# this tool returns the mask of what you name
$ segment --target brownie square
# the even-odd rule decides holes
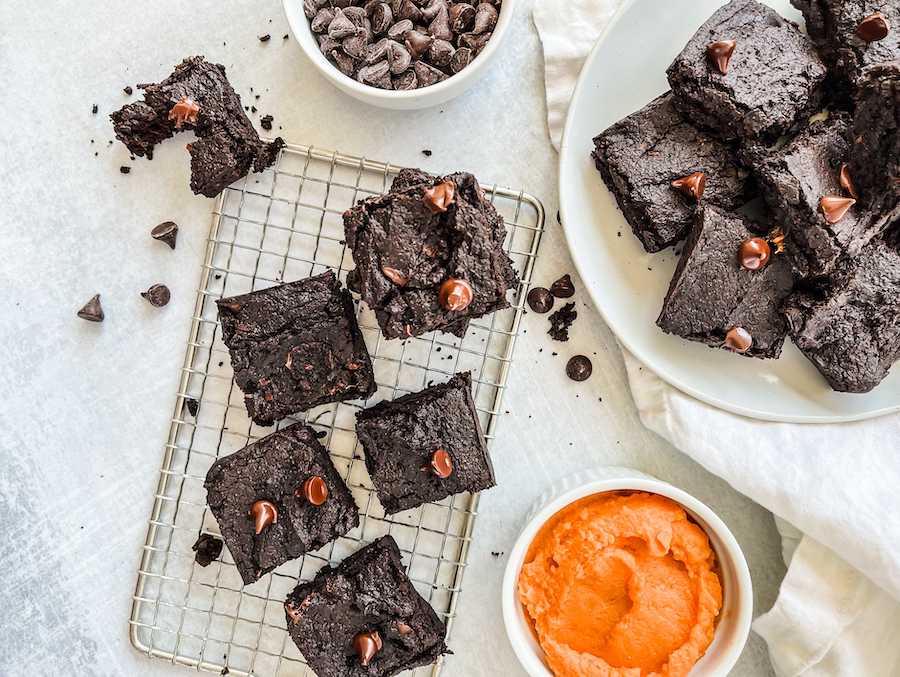
[[[842,261],[831,275],[818,280],[787,298],[783,308],[792,340],[828,381],[834,390],[853,393],[869,392],[886,376],[890,367],[900,356],[900,254],[876,238],[866,246],[857,258]]]
[[[408,394],[393,401],[385,401],[357,413],[356,433],[365,450],[365,463],[378,497],[387,514],[392,514],[465,491],[476,492],[496,485],[493,468],[472,398],[470,372],[453,375],[447,383],[435,385],[417,393]],[[430,464],[439,449],[447,453],[452,469],[448,476],[441,477]]]
[[[287,416],[325,403],[370,397],[377,389],[370,358],[356,320],[351,294],[342,288],[333,272],[329,270],[320,275],[243,295],[216,300],[223,339],[230,352],[236,383],[244,393],[244,401],[250,416],[257,425],[267,426]]]
[[[880,229],[879,220],[870,212],[854,205],[836,224],[828,224],[820,206],[821,199],[826,196],[850,197],[850,193],[840,183],[841,166],[848,161],[848,136],[851,123],[848,115],[839,113],[827,119],[813,122],[796,137],[780,149],[760,155],[755,167],[760,190],[785,234],[786,250],[800,275],[822,275],[832,270],[841,256],[855,256]]]
[[[344,214],[346,241],[357,267],[347,277],[348,288],[360,294],[373,311],[386,338],[404,338],[438,330],[464,337],[470,320],[507,307],[506,292],[516,286],[518,277],[503,247],[506,232],[503,220],[487,199],[472,174],[458,173],[442,177],[434,177],[415,169],[404,169],[397,175],[388,194],[363,200]],[[450,310],[440,303],[441,286],[451,280],[464,280],[471,288],[471,302],[459,309]],[[454,193],[443,206],[446,211],[434,213],[426,203],[426,192],[442,184],[450,184]]]
[[[773,254],[766,265],[758,270],[746,270],[738,264],[738,251],[742,243],[761,234],[759,228],[741,216],[708,205],[698,210],[695,224],[686,243],[667,294],[657,323],[663,331],[717,348],[724,347],[727,332],[738,325],[749,332],[753,344],[742,355],[763,358],[775,358],[779,356],[786,332],[785,320],[778,312],[783,299],[791,292],[795,279],[789,260],[771,247]]]
[[[317,549],[359,525],[358,509],[349,491],[338,474],[327,452],[318,441],[313,430],[298,423],[271,434],[231,455],[218,459],[207,473],[205,485],[209,507],[219,524],[221,533],[245,584],[250,584],[283,563]],[[250,511],[258,501],[269,501],[277,511],[277,520],[256,533],[256,522]],[[316,505],[303,495],[304,484],[313,477],[320,477],[328,491],[323,503]]]
[[[750,144],[772,141],[789,131],[798,119],[813,112],[819,101],[818,89],[826,75],[826,68],[810,40],[801,33],[796,24],[785,19],[772,9],[753,0],[733,0],[713,14],[698,30],[667,71],[669,83],[676,97],[676,105],[694,120],[710,129],[723,140],[739,139]],[[734,41],[736,45],[727,66],[727,74],[722,74],[707,54],[708,45],[722,41]]]
[[[675,109],[672,95],[667,93],[612,126],[594,138],[595,149],[592,155],[603,179],[615,197],[627,221],[647,252],[657,252],[684,239],[690,230],[697,200],[672,187],[671,182],[698,172],[706,174],[706,185],[701,199],[727,209],[736,209],[753,197],[755,189],[750,171],[737,162],[733,150],[698,128]]]
[[[804,16],[808,33],[829,69],[829,83],[839,105],[851,107],[857,79],[868,67],[900,58],[900,5],[882,0],[791,0],[791,4],[800,9]],[[882,14],[890,26],[886,36],[880,40],[866,41],[856,33],[859,23],[876,13]]]
[[[245,113],[239,97],[229,83],[223,65],[206,62],[202,56],[193,56],[184,60],[169,77],[157,84],[139,84],[139,88],[145,90],[143,100],[132,103],[111,114],[116,135],[134,155],[152,158],[155,145],[181,131],[192,130],[198,139],[187,146],[191,157],[191,188],[194,193],[214,197],[230,184],[246,175],[251,170],[259,172],[272,165],[284,143],[280,137],[270,144],[262,142]],[[182,120],[170,113],[186,97],[199,106],[198,110]]]
[[[392,536],[384,536],[350,556],[335,568],[327,566],[320,570],[313,581],[299,584],[286,598],[285,609],[288,632],[317,677],[390,677],[401,671],[431,663],[447,651],[444,626],[429,604],[416,590],[402,567],[399,549]],[[382,645],[365,664],[354,646],[355,637],[376,632]]]

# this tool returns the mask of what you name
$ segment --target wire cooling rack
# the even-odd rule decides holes
[[[390,532],[398,543],[411,580],[451,630],[479,496],[462,494],[387,517],[372,489],[353,427],[361,402],[327,404],[281,422],[279,428],[300,420],[325,433],[322,441],[360,508],[360,525],[345,536],[304,557],[285,564],[245,588],[226,547],[221,557],[205,568],[195,563],[192,546],[201,533],[219,535],[218,525],[207,507],[203,479],[215,459],[232,453],[274,431],[250,422],[219,331],[215,300],[318,274],[329,268],[337,271],[342,282],[353,262],[344,244],[342,213],[364,197],[386,192],[399,167],[312,148],[290,145],[281,152],[274,168],[226,189],[216,201],[177,401],[138,575],[130,623],[130,640],[141,652],[176,663],[231,675],[298,676],[313,675],[286,632],[282,601],[300,580],[310,580],[324,563],[335,564],[378,537]],[[521,277],[512,307],[472,322],[464,339],[438,332],[402,341],[383,339],[373,313],[361,303],[357,315],[373,364],[378,390],[368,404],[420,390],[432,382],[443,382],[456,372],[472,370],[475,404],[489,445],[493,437],[545,216],[540,201],[524,192],[481,186],[508,226],[505,247]],[[438,675],[440,662],[414,670],[413,676]],[[190,414],[189,399],[200,403],[195,415]]]

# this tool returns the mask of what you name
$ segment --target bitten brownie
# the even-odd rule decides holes
[[[503,247],[506,232],[503,219],[492,206],[471,174],[459,173],[436,178],[416,169],[404,169],[397,175],[388,194],[363,200],[344,214],[346,240],[357,266],[347,277],[348,288],[360,294],[374,312],[383,334],[388,338],[405,338],[439,330],[464,337],[470,320],[507,307],[506,292],[517,284],[518,277]]]
[[[895,0],[791,0],[791,4],[800,9],[804,16],[808,33],[829,68],[829,81],[840,106],[851,107],[857,79],[868,67],[900,58],[900,7]]]
[[[301,424],[295,424],[269,435],[231,455],[217,460],[206,475],[207,501],[244,583],[248,585],[281,564],[318,548],[359,525],[358,510],[352,496],[335,469],[327,452],[318,441],[313,430]]]
[[[145,90],[143,100],[132,103],[111,114],[116,135],[134,155],[152,157],[155,145],[181,131],[192,130],[198,138],[188,146],[191,157],[191,188],[194,193],[214,197],[230,184],[246,175],[251,170],[259,172],[272,165],[284,143],[280,137],[270,144],[262,142],[242,108],[240,97],[228,83],[223,65],[206,62],[202,56],[193,56],[184,60],[168,78],[157,84],[139,84],[139,88]]]
[[[792,340],[837,391],[856,393],[868,392],[886,376],[890,367],[900,356],[900,254],[876,238],[868,244],[856,259],[843,260],[830,276],[817,280],[807,288],[790,296],[783,307]]]
[[[676,105],[694,120],[710,129],[722,140],[740,139],[751,144],[772,141],[789,130],[800,117],[812,113],[819,100],[818,89],[826,75],[826,68],[810,40],[801,33],[796,24],[783,18],[773,10],[753,0],[733,0],[713,14],[698,30],[667,71],[669,83],[676,97]],[[729,59],[727,47],[710,45],[735,42]]]
[[[356,433],[365,450],[365,463],[378,497],[387,514],[392,514],[465,491],[476,492],[496,485],[494,472],[472,398],[470,373],[455,374],[449,382],[432,386],[422,391],[403,396],[393,401],[385,401],[357,413]]]
[[[403,670],[429,664],[448,651],[445,642],[445,628],[431,606],[416,590],[402,567],[399,549],[392,536],[384,536],[345,559],[340,565],[321,569],[313,581],[299,584],[284,601],[288,632],[317,677],[390,677]]]
[[[746,240],[761,236],[758,228],[740,216],[712,206],[706,206],[698,210],[695,224],[687,240],[664,302],[657,324],[666,332],[718,348],[725,347],[728,331],[741,326],[753,340],[750,348],[739,354],[762,358],[775,358],[779,356],[786,332],[785,320],[778,312],[783,299],[791,292],[795,279],[790,263],[784,254],[773,254],[764,266],[757,270],[743,269],[738,262],[738,250]]]
[[[848,158],[848,136],[851,122],[846,114],[833,114],[829,119],[813,122],[790,142],[778,150],[761,154],[755,168],[760,188],[777,221],[784,228],[786,250],[800,275],[820,275],[829,272],[841,256],[855,256],[880,229],[880,223],[871,212],[852,205],[836,223],[829,223],[820,206],[826,195],[852,199],[848,190],[841,185],[841,169]]]
[[[603,179],[615,197],[633,231],[648,252],[657,252],[684,239],[690,229],[697,200],[672,187],[672,181],[700,172],[706,175],[706,185],[700,199],[727,209],[737,208],[753,197],[755,188],[749,171],[737,162],[733,151],[698,128],[675,109],[672,95],[667,93],[612,126],[594,138],[595,149],[592,155]]]
[[[250,416],[257,425],[267,426],[287,416],[325,403],[370,397],[377,390],[370,358],[356,320],[351,294],[342,288],[331,270],[320,275],[243,295],[217,300],[223,340],[230,352],[236,383],[244,393],[244,401]]]

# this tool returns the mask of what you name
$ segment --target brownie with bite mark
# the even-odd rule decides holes
[[[347,278],[348,287],[359,294],[374,312],[385,338],[405,338],[439,330],[464,337],[470,320],[507,307],[506,293],[517,285],[518,277],[503,247],[506,231],[503,221],[471,174],[461,172],[437,178],[416,169],[400,170],[387,194],[363,200],[344,214],[346,241],[356,265]],[[448,299],[447,291],[457,294]]]
[[[229,348],[237,385],[244,392],[244,401],[250,416],[257,425],[267,426],[287,416],[326,403],[371,397],[377,389],[372,366],[362,334],[358,327],[351,294],[342,288],[333,271],[329,270],[318,276],[216,301],[225,345]]]
[[[672,187],[671,182],[698,172],[705,173],[706,183],[700,200],[728,209],[735,209],[754,197],[755,186],[750,171],[737,162],[733,150],[700,129],[675,109],[672,95],[668,93],[613,125],[593,139],[595,149],[592,154],[597,168],[606,184],[615,197],[627,221],[647,252],[654,253],[685,239],[691,227],[694,209],[698,200]]]
[[[871,212],[853,204],[836,223],[829,223],[820,203],[828,195],[852,200],[852,194],[841,182],[842,169],[847,178],[848,143],[851,121],[847,114],[836,113],[826,120],[814,121],[781,149],[759,153],[754,164],[759,186],[775,218],[784,231],[786,250],[799,273],[804,276],[827,274],[842,256],[855,256],[880,229],[880,220]]]
[[[698,30],[667,70],[668,79],[680,110],[724,140],[738,139],[749,145],[773,141],[790,130],[798,120],[814,112],[820,100],[820,86],[826,75],[826,68],[810,40],[800,32],[796,24],[785,19],[772,9],[753,0],[732,0],[714,13]],[[711,45],[734,42],[730,57],[724,59],[724,68],[717,58],[707,53]]]
[[[856,258],[843,260],[829,276],[812,281],[786,299],[783,308],[792,340],[826,379],[834,390],[852,393],[867,393],[883,380],[891,366],[900,356],[900,253],[877,238],[869,243]]]
[[[350,492],[338,474],[327,452],[319,442],[311,428],[298,423],[271,434],[228,456],[218,459],[208,471],[205,482],[208,504],[245,585],[250,584],[283,563],[317,549],[359,525],[358,509]]]
[[[804,15],[807,31],[829,69],[828,83],[837,105],[852,109],[857,80],[865,70],[875,65],[900,58],[900,6],[894,0],[790,0]]]
[[[667,293],[657,324],[663,331],[716,348],[727,348],[726,339],[728,332],[736,327],[742,327],[753,340],[749,348],[738,354],[761,358],[778,358],[787,330],[783,316],[779,312],[782,301],[793,289],[795,278],[790,261],[771,244],[769,261],[758,270],[745,269],[738,263],[738,251],[745,241],[766,236],[760,227],[739,215],[706,204],[698,210],[695,223],[688,238]]]
[[[191,158],[191,188],[194,193],[214,197],[230,184],[245,176],[252,170],[259,173],[273,164],[284,143],[280,137],[271,143],[262,142],[242,107],[240,97],[231,86],[222,65],[206,62],[203,56],[192,56],[184,60],[169,77],[157,84],[141,84],[137,86],[145,91],[143,99],[129,104],[111,114],[116,135],[134,155],[152,158],[155,145],[178,132],[192,130],[198,139],[188,145]]]
[[[387,514],[391,514],[466,491],[476,492],[496,485],[494,471],[471,394],[471,376],[469,372],[454,375],[447,383],[434,385],[422,391],[403,396],[393,401],[385,401],[357,413],[356,433],[365,451],[365,463],[377,495]]]
[[[432,663],[448,650],[445,643],[446,630],[436,613],[415,588],[403,569],[399,547],[390,535],[380,538],[348,557],[336,567],[323,567],[311,582],[300,583],[285,599],[285,615],[288,632],[311,668],[320,677],[391,677],[401,671]]]

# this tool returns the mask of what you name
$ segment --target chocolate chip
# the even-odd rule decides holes
[[[318,476],[312,476],[306,480],[302,486],[294,492],[295,496],[304,498],[311,504],[317,506],[323,504],[327,498],[328,494],[328,489],[323,479]]]
[[[548,312],[552,309],[554,302],[554,298],[549,289],[541,287],[534,287],[529,292],[527,296],[527,301],[530,308],[536,313],[543,314]]]
[[[260,120],[260,125],[263,129],[267,131],[271,131],[272,129],[273,116],[269,115],[265,115]]]
[[[406,36],[405,44],[413,59],[419,59],[430,47],[434,40],[434,38],[418,31],[414,30],[409,32]]]
[[[468,31],[474,23],[476,11],[472,5],[465,3],[457,3],[450,8],[449,15],[450,26],[455,33],[463,33]]]
[[[836,224],[844,218],[851,207],[856,203],[856,199],[830,195],[826,195],[820,199],[820,209],[824,216],[826,222],[830,225]]]
[[[368,42],[365,28],[357,28],[357,32],[352,36],[348,37],[343,40],[342,47],[345,53],[353,59],[362,59],[366,53]]]
[[[414,26],[413,22],[409,20],[401,20],[389,28],[386,36],[392,40],[400,40],[406,37],[407,34],[413,30]]]
[[[720,73],[724,75],[728,73],[728,67],[730,59],[736,47],[736,42],[732,40],[720,41],[709,44],[706,51],[708,57]]]
[[[439,70],[421,61],[417,61],[413,66],[418,82],[418,88],[432,85],[447,79],[448,76],[443,73]]]
[[[448,279],[439,287],[438,300],[441,306],[447,310],[457,312],[466,308],[473,301],[473,290],[470,284],[464,280],[460,279]]]
[[[260,42],[268,42],[271,37],[270,33],[265,35],[258,38]]]
[[[131,95],[133,94],[133,90],[131,86],[127,86],[123,89],[124,93],[125,93],[130,96]]]
[[[278,517],[278,509],[274,504],[266,500],[255,501],[249,510],[249,514],[254,520],[256,535],[260,534],[264,528],[271,524],[277,523]]]
[[[752,346],[752,338],[749,332],[739,325],[732,328],[726,333],[726,337],[722,347],[738,353],[746,352]]]
[[[383,643],[381,637],[377,631],[358,634],[353,640],[353,647],[359,656],[363,666],[367,666],[376,653],[381,650]]]
[[[356,33],[356,27],[353,23],[344,13],[342,9],[336,8],[334,12],[334,16],[328,28],[328,35],[333,39],[340,40]]]
[[[220,556],[223,548],[223,541],[209,534],[201,534],[198,539],[192,547],[192,550],[196,552],[195,560],[200,566],[205,567]]]
[[[566,373],[569,378],[575,381],[583,381],[589,378],[592,373],[592,364],[589,358],[583,355],[576,355],[569,360],[566,366]]]
[[[334,18],[334,10],[327,7],[322,7],[311,21],[311,29],[316,33],[323,33],[328,29],[329,25]]]
[[[389,40],[388,38],[384,38],[377,42],[369,45],[366,47],[366,53],[364,59],[365,64],[370,65],[386,58],[387,56]]]
[[[377,3],[371,17],[372,28],[375,34],[382,34],[393,24],[393,14],[389,5],[385,3]]]
[[[152,285],[147,292],[141,293],[141,296],[148,300],[150,304],[156,307],[164,307],[170,300],[170,291],[167,286],[160,284]]]
[[[441,7],[433,20],[429,25],[428,30],[429,34],[439,40],[452,41],[454,37],[454,34],[450,27],[449,14],[446,7]]]
[[[739,247],[737,257],[739,266],[744,269],[749,270],[758,270],[764,267],[768,261],[771,253],[769,245],[763,238],[750,238],[742,243]]]
[[[442,9],[447,10],[448,8],[448,4],[447,0],[429,0],[427,6],[423,8],[422,13],[423,20],[429,22],[433,21],[435,19]]]
[[[102,322],[105,318],[105,316],[100,303],[100,294],[97,294],[87,302],[82,309],[78,311],[77,316],[82,319],[93,322]]]
[[[575,303],[568,303],[550,316],[549,319],[551,327],[548,333],[553,340],[564,342],[569,339],[568,330],[571,325],[577,317],[577,311],[574,310]]]
[[[92,114],[97,114],[98,112],[98,105],[96,104],[94,104],[92,108]]]
[[[392,78],[392,83],[395,90],[402,91],[417,89],[417,78],[415,72],[412,70],[408,70],[400,75]]]
[[[406,71],[411,64],[412,57],[409,50],[398,42],[390,39],[387,44],[387,59],[391,73],[398,75]]]
[[[671,186],[679,190],[684,194],[689,197],[697,199],[701,198],[704,192],[706,183],[706,177],[705,173],[699,172],[675,180],[671,182]]]
[[[389,65],[387,61],[380,61],[380,62],[360,68],[357,74],[357,80],[363,83],[378,87],[384,89],[392,89],[392,82],[390,76]]]
[[[425,149],[427,150],[422,150],[422,153],[427,157],[428,157],[432,156],[432,152],[433,151]]]
[[[397,13],[397,17],[401,20],[406,19],[410,20],[414,23],[419,23],[422,19],[422,11],[410,0],[402,0]]]
[[[573,296],[575,292],[574,286],[572,282],[569,274],[566,274],[551,284],[550,293],[557,298],[569,298]]]
[[[498,11],[491,4],[483,3],[478,6],[475,13],[474,26],[471,32],[478,34],[492,31],[497,23],[498,15]]]
[[[452,181],[446,181],[428,188],[424,191],[423,202],[427,209],[433,214],[437,214],[446,212],[449,206],[454,203],[456,187]]]
[[[867,42],[872,42],[884,39],[890,33],[890,25],[887,19],[883,13],[877,12],[866,17],[859,23],[855,31],[860,38]]]
[[[444,449],[438,449],[432,455],[428,464],[421,468],[422,471],[427,471],[436,477],[443,479],[449,477],[453,470],[453,465],[449,455]]]
[[[849,163],[843,163],[840,168],[839,179],[840,184],[854,199],[858,199],[858,196],[856,192],[850,176],[849,167]]]
[[[426,55],[427,60],[436,67],[444,67],[448,66],[456,50],[450,42],[440,39],[436,39],[429,49]]]
[[[473,58],[471,49],[464,47],[457,49],[450,61],[449,65],[450,69],[453,73],[457,73],[470,64]]]
[[[173,250],[176,248],[176,242],[178,230],[178,226],[173,222],[169,221],[160,224],[151,230],[151,237],[165,243]]]
[[[402,276],[398,271],[392,268],[386,267],[382,267],[382,273],[398,286],[401,287],[405,286],[407,283],[407,279]]]
[[[121,166],[119,171],[123,174],[127,174],[130,173],[131,168],[127,166]]]
[[[185,404],[191,416],[196,417],[199,411],[200,404],[199,401],[193,398],[188,398],[185,400]]]
[[[459,36],[458,41],[458,46],[468,48],[472,50],[473,56],[477,56],[482,50],[493,33],[474,34],[476,33],[467,33]]]

